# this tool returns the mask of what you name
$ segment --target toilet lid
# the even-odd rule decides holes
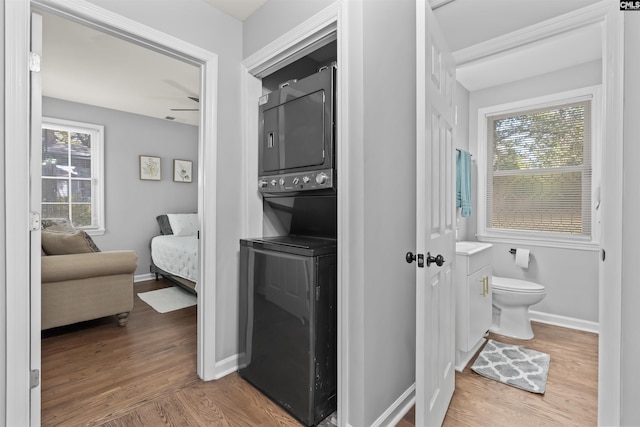
[[[492,279],[492,285],[494,289],[508,291],[527,292],[531,293],[536,292],[543,292],[545,289],[545,287],[537,283],[532,282],[523,280],[493,276]]]

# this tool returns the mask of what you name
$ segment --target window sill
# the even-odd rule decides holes
[[[479,242],[494,243],[498,243],[518,245],[525,245],[541,247],[566,249],[588,251],[597,251],[601,248],[598,242],[588,241],[571,241],[564,239],[558,239],[543,237],[536,237],[523,235],[509,234],[508,235],[488,233],[483,233],[476,236]]]
[[[104,235],[106,231],[104,228],[94,228],[90,229],[86,228],[79,228],[84,231],[89,235],[92,236]]]

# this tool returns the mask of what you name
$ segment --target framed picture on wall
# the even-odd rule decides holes
[[[161,158],[159,157],[143,155],[139,155],[140,180],[161,180]]]
[[[174,176],[173,180],[176,182],[191,183],[192,181],[192,161],[186,160],[174,159]]]

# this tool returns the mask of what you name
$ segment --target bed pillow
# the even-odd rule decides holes
[[[169,220],[167,215],[160,215],[156,217],[160,230],[161,235],[172,235],[173,233]]]
[[[175,236],[193,236],[197,234],[198,230],[198,214],[167,214],[172,231]]]
[[[41,246],[47,255],[60,255],[84,253],[100,252],[90,236],[84,230],[79,230],[72,233],[41,230]]]

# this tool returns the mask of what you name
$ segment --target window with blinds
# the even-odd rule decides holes
[[[41,209],[43,218],[69,218],[75,227],[83,229],[92,234],[98,234],[104,230],[104,205],[103,196],[104,192],[103,165],[103,126],[44,117],[42,121],[42,196]]]
[[[486,228],[496,230],[519,230],[531,232],[559,233],[563,235],[591,237],[591,189],[592,175],[591,142],[591,100],[586,100],[540,108],[487,116]]]

